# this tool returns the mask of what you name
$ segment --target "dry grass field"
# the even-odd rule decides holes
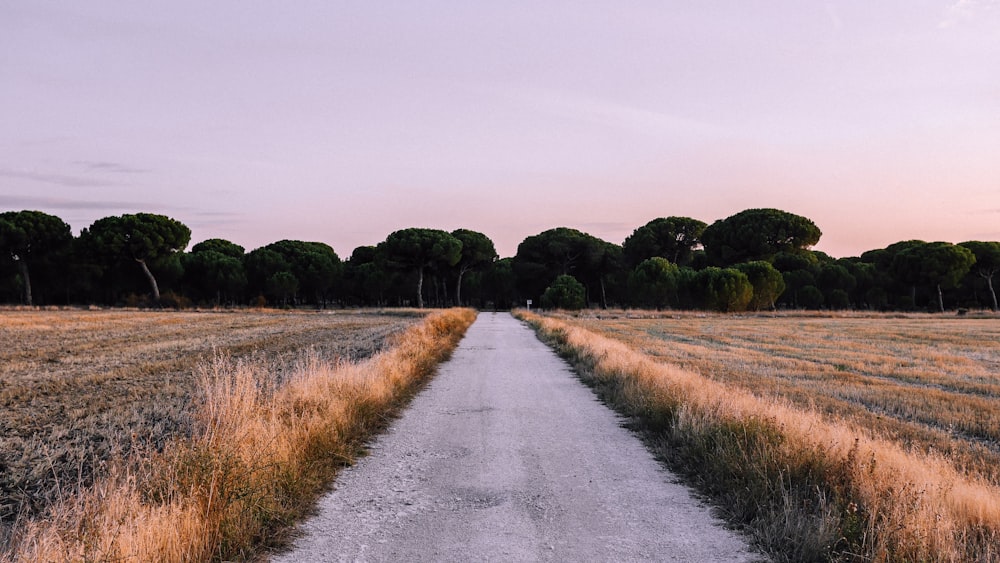
[[[34,516],[58,498],[67,496],[81,484],[90,484],[95,467],[113,458],[127,457],[133,448],[160,449],[170,437],[191,433],[191,404],[200,390],[195,369],[219,356],[251,359],[267,366],[271,375],[289,371],[308,354],[327,361],[363,359],[383,348],[388,338],[419,322],[423,315],[409,312],[391,315],[348,312],[251,312],[43,311],[0,310],[0,455],[0,535],[18,517]]]
[[[809,315],[740,316],[622,312],[583,313],[579,315],[552,314],[545,317],[521,313],[550,343],[575,364],[583,379],[641,430],[658,455],[716,500],[733,523],[742,527],[779,560],[898,561],[1000,561],[1000,434],[996,423],[1000,406],[1000,317]]]
[[[871,429],[912,449],[943,454],[961,470],[983,475],[1000,485],[1000,318],[965,318],[939,315],[881,316],[862,315],[816,316],[759,316],[685,315],[674,318],[652,315],[610,315],[572,318],[574,324],[624,342],[650,356],[759,395],[785,398],[798,405]]]
[[[320,315],[239,313],[211,318],[186,315],[110,314],[98,327],[110,327],[105,346],[80,345],[98,350],[109,349],[107,361],[130,375],[90,374],[94,382],[142,379],[149,388],[131,384],[106,387],[105,393],[117,392],[118,400],[91,399],[107,406],[99,419],[115,425],[134,408],[143,413],[158,412],[153,404],[177,396],[181,413],[147,437],[109,436],[111,455],[94,466],[92,480],[77,479],[78,486],[64,488],[62,479],[54,479],[55,495],[37,518],[21,517],[0,541],[0,561],[137,561],[148,562],[258,560],[302,514],[306,513],[342,467],[362,451],[364,442],[381,429],[450,354],[476,316],[470,309],[453,309],[424,315],[344,314]],[[138,348],[127,369],[113,349],[135,343]],[[133,430],[138,432],[161,422],[135,415]],[[177,389],[164,395],[155,389],[168,378]],[[171,369],[145,364],[142,358],[160,358]],[[23,321],[21,326],[38,328],[44,315]],[[194,364],[169,362],[168,358],[182,355]],[[61,326],[52,336],[74,333]],[[84,407],[84,403],[64,396],[62,400]],[[81,392],[90,392],[86,384],[73,387]],[[86,426],[84,435],[99,431]],[[34,395],[21,391],[29,403]]]

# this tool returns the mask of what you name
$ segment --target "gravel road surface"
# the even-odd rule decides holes
[[[274,557],[273,561],[678,561],[711,562],[760,560],[739,536],[725,529],[691,493],[658,465],[638,439],[620,426],[620,420],[574,377],[567,364],[537,339],[531,329],[507,314],[481,313],[450,360],[442,365],[437,376],[387,432],[372,445],[371,454],[341,474],[334,490],[321,500],[317,515],[302,524],[292,550]]]

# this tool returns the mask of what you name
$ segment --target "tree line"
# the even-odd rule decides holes
[[[776,209],[749,209],[710,224],[688,217],[659,217],[639,227],[620,245],[562,226],[525,238],[514,257],[499,258],[491,238],[477,231],[410,228],[395,231],[377,245],[358,247],[343,261],[327,243],[284,239],[247,252],[242,246],[223,239],[209,239],[188,247],[192,231],[181,222],[163,215],[140,213],[101,218],[74,237],[68,224],[56,216],[32,210],[0,212],[0,301],[12,304],[43,305],[94,304],[140,306],[470,306],[505,309],[531,300],[542,307],[578,308],[598,306],[719,310],[725,312],[782,308],[803,309],[928,310],[998,308],[994,280],[1000,270],[1000,242],[970,241],[957,244],[908,240],[839,260],[812,248],[823,234],[811,219]]]

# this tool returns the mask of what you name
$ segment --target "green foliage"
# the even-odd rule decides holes
[[[796,251],[792,252],[778,252],[770,261],[775,268],[781,272],[787,272],[799,270],[803,270],[811,272],[817,272],[820,265],[818,258],[814,252],[808,251]]]
[[[279,254],[288,265],[287,271],[298,281],[298,288],[293,294],[300,292],[309,297],[315,304],[320,305],[326,301],[329,292],[339,280],[342,272],[342,267],[339,257],[329,245],[318,242],[310,242],[294,240],[284,240],[269,244],[267,248]]]
[[[881,287],[872,287],[864,292],[864,300],[868,307],[878,310],[886,310],[889,306],[889,300],[888,295],[885,289]]]
[[[896,255],[906,250],[926,244],[926,242],[921,240],[911,239],[894,243],[883,249],[878,249],[865,252],[860,257],[862,261],[874,264],[878,270],[886,271],[891,268]]]
[[[291,272],[285,271],[279,271],[268,277],[266,284],[266,288],[269,293],[277,296],[283,306],[287,306],[289,299],[293,297],[299,290],[299,281]]]
[[[15,266],[19,271],[21,283],[24,289],[24,300],[27,305],[34,305],[34,296],[32,286],[31,271],[51,273],[56,264],[64,262],[66,252],[70,247],[73,239],[69,225],[59,218],[39,211],[24,210],[0,213],[0,263],[6,262]]]
[[[701,236],[707,225],[702,221],[686,217],[667,217],[655,219],[638,228],[624,241],[623,250],[626,263],[634,267],[647,258],[662,257],[677,265],[687,265],[692,262],[694,250],[701,244]]]
[[[268,293],[267,280],[276,273],[283,271],[290,273],[291,266],[281,254],[265,246],[254,250],[246,254],[244,262],[250,292],[255,295],[263,295]]]
[[[885,294],[872,293],[878,286],[878,272],[873,264],[863,262],[858,258],[849,258],[836,261],[838,264],[845,267],[854,280],[853,289],[845,289],[848,293],[850,300],[856,307],[879,308],[885,307],[880,296]]]
[[[583,285],[571,275],[560,275],[553,282],[543,293],[541,302],[544,307],[572,310],[577,310],[582,309],[585,305],[585,289]]]
[[[437,266],[455,266],[462,257],[462,242],[451,234],[442,230],[421,228],[408,228],[391,233],[379,247],[390,261],[406,268],[417,268]]]
[[[758,311],[762,309],[774,309],[776,301],[786,289],[785,281],[781,273],[768,262],[764,261],[755,261],[738,264],[733,267],[746,275],[753,289],[752,297],[748,305],[753,310]]]
[[[604,276],[615,263],[614,245],[575,229],[560,227],[528,237],[519,245],[512,264],[518,287],[523,296],[530,298],[538,297],[556,276],[569,274],[582,281],[592,284],[600,284]]]
[[[494,308],[507,309],[513,307],[519,298],[517,293],[515,276],[512,263],[514,258],[503,258],[492,263],[482,276],[482,291],[485,298]]]
[[[825,301],[833,309],[844,309],[849,308],[850,304],[849,292],[857,286],[857,279],[845,265],[835,261],[822,264],[817,280],[818,287],[823,292]]]
[[[697,273],[695,282],[701,290],[702,303],[706,308],[722,312],[738,312],[746,310],[753,297],[753,287],[745,273],[733,268],[724,268],[710,267]]]
[[[974,254],[975,259],[974,268],[971,270],[982,279],[986,284],[991,300],[991,308],[994,312],[998,310],[998,302],[994,286],[993,281],[997,274],[1000,273],[1000,242],[967,241],[959,245],[969,250]]]
[[[608,294],[615,296],[618,292],[627,282],[627,276],[623,263],[623,251],[621,246],[597,238],[597,246],[598,258],[594,264],[594,268],[589,272],[590,276],[588,283],[592,283],[600,292],[600,302],[602,307],[608,308]]]
[[[870,250],[862,254],[859,259],[860,263],[869,264],[873,271],[872,288],[866,291],[866,295],[882,299],[885,307],[891,307],[909,309],[914,306],[916,295],[916,284],[899,277],[892,267],[896,255],[912,247],[927,244],[920,240],[907,240],[895,243],[883,249]],[[881,292],[871,290],[877,287]],[[865,298],[871,304],[872,300]]]
[[[628,283],[629,293],[634,304],[641,307],[649,307],[659,309],[667,307],[676,299],[679,269],[676,265],[661,257],[653,257],[640,262],[630,275]]]
[[[65,250],[72,239],[70,227],[60,218],[37,211],[0,212],[0,258],[14,260],[29,260],[42,257],[48,252]]]
[[[82,238],[88,239],[90,247],[110,262],[133,261],[138,263],[149,282],[154,300],[159,300],[159,290],[157,282],[151,270],[163,265],[173,255],[182,251],[190,241],[191,232],[189,228],[178,221],[162,215],[146,213],[138,213],[100,218],[80,234]]]
[[[717,221],[706,228],[702,234],[702,239],[709,261],[713,264],[723,266],[744,262],[759,260],[770,260],[782,252],[793,252],[805,250],[818,242],[822,234],[819,228],[807,218],[776,209],[748,209],[725,219]]]
[[[462,243],[460,259],[455,266],[458,271],[455,292],[456,305],[462,306],[461,294],[463,278],[467,272],[484,267],[496,260],[498,256],[492,240],[482,233],[466,229],[457,229],[450,234]]]
[[[944,308],[942,289],[954,288],[968,272],[976,261],[975,253],[965,247],[944,242],[913,244],[896,254],[893,259],[891,268],[898,278],[916,286],[923,286],[936,289],[938,298],[938,309],[943,312]]]
[[[945,299],[954,306],[998,308],[994,281],[1000,270],[1000,242],[969,241],[958,245],[906,240],[850,258],[837,259],[809,248],[822,234],[809,219],[775,209],[749,209],[709,225],[688,217],[659,217],[634,230],[621,246],[572,228],[555,228],[523,239],[514,257],[499,260],[493,242],[485,234],[470,230],[402,229],[391,234],[380,245],[359,247],[344,264],[330,246],[317,242],[282,240],[247,253],[242,246],[223,239],[209,239],[196,244],[187,255],[182,252],[190,240],[190,230],[178,221],[161,215],[141,213],[101,218],[75,238],[63,220],[37,211],[0,211],[0,302],[125,303],[125,295],[138,304],[158,303],[159,282],[195,303],[231,304],[263,301],[327,304],[335,300],[344,305],[403,306],[412,302],[412,287],[416,284],[417,306],[462,303],[505,309],[529,299],[539,300],[559,275],[572,275],[584,288],[584,304],[693,308],[849,307],[887,309],[931,307],[936,292],[936,308],[943,310]],[[711,265],[741,270],[754,289],[749,303],[720,301],[717,288],[704,286],[718,274],[697,274]]]
[[[445,268],[457,265],[462,257],[462,241],[446,231],[422,228],[408,228],[391,233],[378,247],[390,263],[402,269],[416,270],[418,277],[416,293],[418,307],[424,307],[423,290],[424,271],[429,268]]]
[[[799,289],[797,298],[799,306],[808,309],[817,309],[821,308],[824,302],[824,295],[820,289],[813,285],[808,285]]]
[[[205,250],[214,247],[196,245],[193,252],[185,255],[182,262],[184,277],[191,298],[201,301],[211,301],[219,306],[225,298],[232,302],[247,286],[248,282],[242,254],[239,258],[214,250]]]
[[[456,266],[465,271],[491,263],[498,257],[492,240],[482,233],[466,229],[457,229],[450,234],[461,242],[460,257]]]
[[[211,251],[234,258],[242,260],[245,255],[245,251],[244,247],[224,239],[215,238],[206,240],[194,245],[191,250],[192,253]]]
[[[821,289],[830,291],[838,289],[848,291],[854,288],[857,283],[856,279],[845,266],[837,263],[828,263],[821,266],[818,280]]]
[[[799,293],[804,287],[816,285],[821,268],[819,260],[816,254],[810,251],[795,251],[791,252],[781,252],[772,257],[771,264],[781,273],[785,286],[785,290],[780,297],[780,301],[783,305],[798,308],[802,306],[798,299]]]
[[[396,272],[387,268],[385,262],[381,254],[375,246],[361,246],[354,249],[351,256],[344,265],[344,280],[345,290],[350,299],[352,304],[356,304],[372,306],[385,306],[389,290],[398,283]]]
[[[341,278],[343,268],[339,258],[332,248],[324,243],[293,240],[282,240],[254,250],[247,254],[244,260],[247,279],[251,293],[265,294],[286,304],[290,300],[297,301],[300,293],[307,299],[319,307],[329,299],[331,291]],[[289,275],[275,278],[280,273]],[[295,280],[293,284],[288,276]]]
[[[245,252],[243,247],[223,239],[209,239],[193,246],[191,252],[185,255],[182,262],[185,284],[190,297],[201,302],[211,302],[218,306],[224,301],[233,304],[248,286],[248,281],[245,264]]]
[[[830,263],[836,262],[838,260],[824,252],[816,250],[809,250],[808,253],[812,255],[820,266]]]
[[[958,245],[971,251],[975,257],[974,270],[980,275],[985,276],[993,276],[1000,272],[1000,242],[968,241]]]
[[[850,308],[850,299],[847,291],[840,289],[833,289],[826,297],[826,301],[829,307],[830,308],[836,310],[842,310]]]
[[[677,307],[685,309],[694,309],[701,306],[701,291],[698,285],[698,270],[688,267],[680,267],[676,275],[677,285]]]
[[[162,215],[142,213],[108,217],[96,220],[86,231],[110,257],[150,262],[183,250],[190,240],[190,229],[178,221]]]

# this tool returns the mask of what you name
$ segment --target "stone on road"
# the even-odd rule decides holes
[[[274,561],[690,561],[694,562],[749,561],[758,559],[741,538],[725,528],[690,492],[662,469],[636,437],[619,425],[621,421],[575,378],[567,364],[536,338],[532,330],[507,314],[482,313],[449,360],[440,366],[438,374],[387,432],[370,447],[371,453],[339,476],[335,489],[320,501],[317,514],[302,524],[292,550],[274,557]]]

